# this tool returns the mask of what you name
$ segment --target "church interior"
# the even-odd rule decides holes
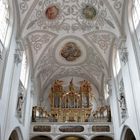
[[[140,140],[140,46],[140,0],[0,0],[0,93],[0,140]]]

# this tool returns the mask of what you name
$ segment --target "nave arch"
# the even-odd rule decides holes
[[[91,139],[92,140],[112,140],[114,139],[110,136],[102,135],[98,135],[100,136],[96,136]]]
[[[15,128],[11,133],[8,140],[23,140],[23,138],[20,128]]]
[[[30,139],[31,140],[51,140],[53,139],[47,136],[41,135],[37,135],[39,136],[35,136]]]
[[[136,140],[135,133],[134,135],[133,130],[130,130],[132,129],[126,126],[125,125],[122,131],[121,138],[120,140]]]
[[[60,140],[86,140],[86,139],[80,136],[76,135],[66,135],[68,136],[63,136],[57,139]]]

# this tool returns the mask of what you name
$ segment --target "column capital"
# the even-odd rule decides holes
[[[121,49],[119,48],[123,45],[122,44],[126,42],[126,36],[124,35],[122,36],[121,36],[115,39],[115,44],[118,49]]]
[[[23,40],[19,39],[16,40],[17,45],[17,49],[20,51],[24,51],[24,49]]]
[[[16,50],[16,53],[14,55],[14,61],[18,66],[19,62],[20,64],[22,60],[21,57],[21,56]]]
[[[120,59],[123,65],[125,65],[127,63],[128,59],[128,53],[126,45],[125,46],[126,41],[126,37],[127,36],[123,35],[117,38],[115,43],[117,48],[118,48],[119,52]]]

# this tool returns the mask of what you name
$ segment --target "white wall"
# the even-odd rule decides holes
[[[140,97],[140,81],[139,72],[135,55],[135,51],[134,47],[135,43],[133,42],[131,34],[133,35],[133,33],[130,34],[130,29],[128,23],[127,17],[130,17],[127,15],[128,11],[126,9],[125,13],[126,12],[124,16],[124,23],[123,21],[124,26],[124,30],[126,37],[126,42],[125,44],[127,48],[128,52],[128,62],[122,68],[122,73],[124,84],[125,90],[125,94],[126,102],[127,106],[128,116],[125,122],[123,123],[121,123],[121,122],[118,115],[117,115],[119,111],[119,107],[117,99],[117,90],[115,90],[115,83],[113,83],[113,90],[112,94],[110,98],[112,111],[114,118],[113,116],[114,130],[115,136],[115,140],[121,140],[121,137],[124,126],[126,126],[130,128],[134,134],[137,140],[140,138]],[[114,80],[115,82],[115,79]]]
[[[17,114],[16,111],[18,95],[18,89],[21,66],[21,63],[17,64],[15,63],[14,59],[15,49],[17,48],[17,44],[15,38],[15,32],[12,37],[9,54],[8,54],[7,58],[7,63],[5,71],[5,75],[3,84],[2,95],[0,101],[0,108],[1,106],[0,113],[0,124],[2,128],[1,131],[2,140],[8,140],[9,137],[11,133],[15,128],[19,127],[21,130],[22,135],[24,140],[28,140],[29,136],[30,123],[31,115],[31,108],[32,104],[31,99],[32,101],[32,95],[30,94],[31,80],[29,80],[29,82],[27,92],[26,103],[25,115],[25,119],[23,124],[19,122],[19,121],[16,114]]]
[[[10,40],[8,40],[7,46],[6,62],[5,60],[4,68],[3,79],[0,79],[2,82],[3,80],[2,87],[3,87],[0,91],[2,91],[0,99],[0,140],[7,140],[14,129],[19,128],[23,137],[23,140],[28,140],[29,138],[30,127],[32,103],[32,95],[30,94],[31,86],[31,74],[29,74],[29,78],[27,92],[25,111],[25,117],[24,122],[23,124],[19,122],[19,120],[17,117],[17,112],[16,112],[18,96],[18,89],[21,66],[21,62],[17,65],[14,60],[15,49],[17,49],[16,35],[17,25],[16,17],[15,20],[16,21],[10,22],[10,28],[13,28],[13,31],[12,36]],[[12,14],[12,5],[10,5],[10,14],[12,16],[12,20],[14,19]],[[9,2],[13,4],[13,1],[11,1]],[[11,34],[9,34],[9,39]],[[13,25],[14,22],[14,27]]]

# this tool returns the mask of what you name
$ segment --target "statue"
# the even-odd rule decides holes
[[[74,91],[75,89],[74,88],[73,79],[71,79],[69,86],[69,91]]]
[[[124,118],[126,117],[127,110],[126,103],[124,89],[124,87],[123,78],[120,82],[120,86],[119,91],[120,91],[119,95],[119,99],[118,100],[120,104],[121,113],[121,117]]]
[[[125,98],[122,94],[120,97],[121,98],[117,100],[119,101],[121,110],[124,111],[126,110],[126,103]]]
[[[17,111],[20,118],[22,117],[23,104],[24,102],[23,95],[21,93],[20,96],[18,98],[17,107]]]

